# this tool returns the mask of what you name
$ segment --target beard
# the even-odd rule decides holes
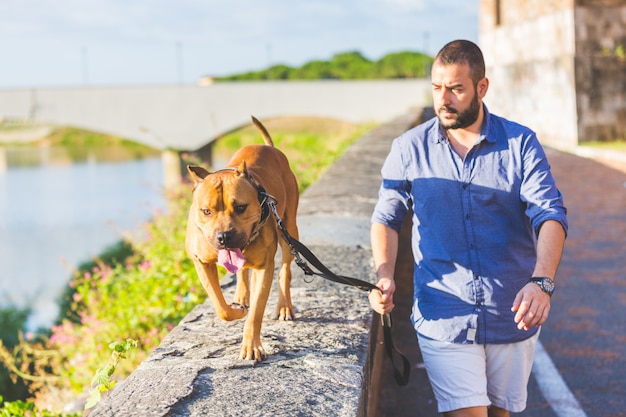
[[[452,129],[463,129],[468,127],[475,123],[478,118],[480,110],[480,103],[478,99],[478,95],[474,94],[473,98],[468,108],[460,112],[456,108],[445,106],[439,107],[437,114],[440,124],[445,130]],[[457,115],[456,120],[445,122],[439,115],[441,109]]]

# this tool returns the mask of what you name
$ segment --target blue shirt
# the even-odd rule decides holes
[[[567,232],[566,210],[560,192],[555,185],[545,153],[534,132],[525,127],[489,113],[484,105],[485,116],[479,139],[463,160],[452,148],[436,117],[412,129],[395,139],[381,171],[383,179],[372,220],[399,231],[404,217],[412,207],[412,246],[414,257],[414,300],[412,320],[418,334],[430,339],[458,343],[511,343],[525,339],[536,333],[537,328],[528,331],[518,330],[511,309],[516,293],[529,281],[536,261],[536,235],[541,224],[547,220],[557,220]]]

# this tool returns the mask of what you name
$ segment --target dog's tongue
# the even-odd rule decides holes
[[[228,250],[230,249],[223,249],[218,251],[218,264],[221,265],[227,269],[232,275],[242,269],[245,263],[245,258],[244,258],[240,249]]]

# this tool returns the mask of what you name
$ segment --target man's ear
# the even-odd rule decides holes
[[[485,77],[477,83],[477,93],[479,98],[482,99],[485,97],[488,90],[489,84],[489,79]]]

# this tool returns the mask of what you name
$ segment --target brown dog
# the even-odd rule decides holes
[[[277,245],[281,246],[282,260],[279,276],[279,292],[277,310],[277,318],[291,321],[295,316],[290,293],[292,255],[285,240],[279,237],[279,231],[266,200],[266,193],[275,198],[277,211],[290,235],[298,239],[296,216],[299,196],[297,183],[284,154],[274,147],[272,140],[264,126],[253,117],[253,123],[261,131],[265,144],[246,146],[237,151],[228,164],[227,168],[211,173],[198,166],[187,166],[189,173],[194,182],[192,204],[189,212],[186,236],[186,249],[195,266],[198,275],[219,317],[224,320],[236,320],[245,316],[249,305],[250,313],[245,323],[241,351],[241,359],[260,361],[266,356],[260,337],[261,325],[273,278]],[[219,263],[232,273],[237,272],[237,283],[233,304],[227,305],[221,290],[216,267]],[[251,271],[251,281],[247,270]]]

